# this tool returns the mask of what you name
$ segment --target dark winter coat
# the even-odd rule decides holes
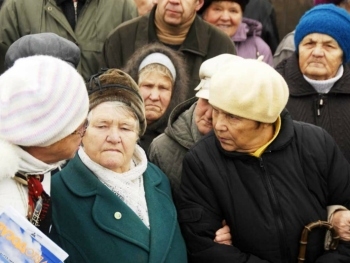
[[[204,21],[198,15],[191,26],[184,41],[179,49],[184,55],[185,60],[187,67],[188,75],[190,80],[186,99],[192,98],[195,94],[194,88],[200,83],[199,74],[199,69],[203,61],[224,53],[236,54],[234,45],[230,39],[225,33]],[[150,13],[124,23],[111,32],[104,45],[104,58],[107,67],[112,67],[121,68],[125,66],[128,60],[137,49],[149,43],[160,42],[157,36],[154,21],[156,5]]]
[[[330,135],[322,128],[309,124],[292,121],[289,113],[285,112],[282,115],[282,125],[279,134],[259,158],[243,153],[225,151],[212,132],[197,143],[184,158],[182,179],[180,191],[181,202],[178,208],[180,225],[186,242],[190,257],[190,262],[204,263],[208,262],[233,263],[296,263],[297,259],[300,236],[304,226],[314,221],[327,219],[327,206],[337,204],[350,208],[350,166]],[[306,262],[313,263],[323,252],[325,230],[320,228],[313,230],[308,239]],[[215,231],[222,226],[224,218],[231,229],[232,246],[214,243]],[[330,262],[350,262],[350,256],[332,254]],[[339,257],[346,261],[336,261]]]
[[[272,5],[270,0],[250,0],[245,9],[243,16],[249,18],[259,21],[262,25],[263,29],[261,37],[270,47],[272,53],[274,53],[279,43],[279,35],[276,20],[276,13],[273,5]]]
[[[150,161],[158,166],[168,177],[171,185],[174,202],[177,202],[181,179],[183,158],[188,151],[202,136],[198,129],[194,119],[194,110],[196,106],[197,97],[195,97],[180,104],[174,109],[169,118],[168,125],[164,133],[155,138],[149,147],[148,156]]]
[[[342,77],[338,80],[327,94],[319,94],[304,78],[299,68],[298,58],[296,54],[279,64],[276,69],[284,78],[288,85],[290,94],[289,99],[287,104],[287,108],[294,120],[306,122],[314,124],[323,128],[331,134],[350,163],[350,112],[349,108],[350,102],[350,70],[349,65],[344,65],[344,72]]]

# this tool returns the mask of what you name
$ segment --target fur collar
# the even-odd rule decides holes
[[[17,152],[19,147],[6,141],[2,139],[0,139],[0,181],[5,179],[14,177],[15,173],[19,170],[20,158]]]

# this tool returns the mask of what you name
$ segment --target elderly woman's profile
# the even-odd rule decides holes
[[[187,262],[185,245],[178,225],[176,211],[171,196],[169,181],[159,168],[148,162],[144,150],[136,143],[146,129],[146,124],[144,104],[137,85],[129,75],[119,69],[110,69],[92,77],[88,85],[90,104],[88,119],[89,124],[82,141],[82,146],[73,160],[59,173],[53,177],[52,192],[56,198],[53,202],[53,224],[51,234],[51,238],[69,254],[68,262],[121,262],[125,263],[146,262]]]

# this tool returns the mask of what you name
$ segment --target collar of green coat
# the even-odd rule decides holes
[[[95,195],[99,184],[103,184],[99,180],[82,162],[77,153],[74,158],[68,162],[67,166],[61,171],[62,175],[62,179],[70,190],[77,195],[84,197],[84,196],[88,196]],[[149,179],[144,176],[144,180],[154,187],[161,183],[162,177],[158,174],[153,175]]]
[[[118,197],[104,185],[100,182],[96,176],[83,164],[77,154],[60,173],[60,175],[66,186],[74,193],[79,196],[88,198],[96,195],[93,205],[91,209],[95,223],[102,229],[107,232],[130,242],[144,249],[149,252],[149,263],[154,263],[163,262],[171,247],[175,234],[176,228],[178,227],[176,210],[172,200],[170,186],[166,176],[154,165],[148,162],[148,167],[144,175],[144,183],[145,193],[149,216],[150,226],[150,230],[146,227],[136,214]],[[118,211],[122,216],[120,220],[114,219],[114,213]],[[109,217],[107,213],[111,213]]]

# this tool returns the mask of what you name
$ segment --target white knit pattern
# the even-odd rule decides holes
[[[343,73],[343,66],[342,64],[339,68],[335,77],[325,80],[315,80],[311,79],[304,75],[303,76],[306,81],[312,86],[313,86],[316,91],[321,94],[327,94],[338,80],[342,77]]]
[[[125,204],[129,206],[148,228],[150,229],[148,212],[143,182],[143,174],[147,168],[147,158],[145,152],[140,146],[136,145],[134,154],[131,161],[130,170],[124,173],[117,173],[102,166],[92,161],[82,148],[79,149],[78,154],[82,161],[98,178],[105,185],[122,200]]]
[[[31,57],[23,58],[16,61],[13,67],[0,76],[0,137],[14,144],[24,146],[48,146],[60,140],[70,134],[83,122],[87,115],[89,102],[86,88],[83,79],[75,69],[62,60],[48,56],[33,56]]]

